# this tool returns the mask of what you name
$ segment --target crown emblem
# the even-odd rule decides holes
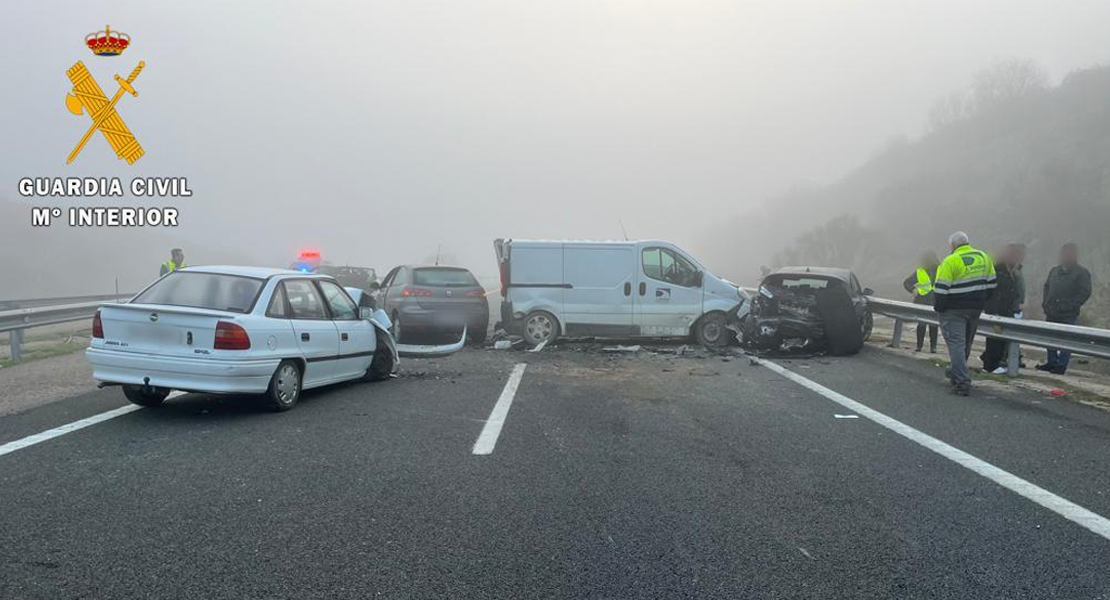
[[[127,34],[116,31],[112,31],[106,24],[105,30],[88,34],[85,39],[86,44],[93,53],[99,56],[118,56],[128,47],[131,37]]]

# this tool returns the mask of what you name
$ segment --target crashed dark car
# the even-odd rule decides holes
[[[866,298],[873,291],[862,287],[854,274],[849,269],[822,267],[786,267],[767,275],[752,298],[747,314],[736,318],[742,344],[749,349],[760,352],[787,354],[811,354],[848,355],[857,353],[870,336],[873,323],[872,316],[867,307]]]

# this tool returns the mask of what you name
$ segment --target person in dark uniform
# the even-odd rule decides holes
[[[1052,268],[1044,284],[1042,306],[1048,322],[1073,325],[1077,323],[1082,306],[1090,299],[1092,288],[1090,272],[1078,263],[1078,246],[1070,241],[1061,248],[1059,264]],[[1047,362],[1035,367],[1036,369],[1062,375],[1068,368],[1071,352],[1061,349],[1047,348]]]
[[[936,270],[939,264],[939,259],[934,251],[927,251],[921,256],[918,268],[905,279],[903,283],[904,288],[913,295],[913,303],[932,306],[935,301],[934,287]],[[937,353],[938,326],[924,323],[918,321],[916,331],[916,352],[922,351],[926,330],[928,331],[930,342],[930,353]]]
[[[984,307],[984,314],[1013,318],[1018,311],[1019,299],[1019,292],[1017,279],[1018,267],[1018,251],[1016,245],[1011,244],[1002,251],[995,262],[996,280],[996,288]],[[1008,342],[999,338],[987,337],[985,351],[980,356],[983,366],[983,371],[995,374],[1005,374],[1008,369],[1003,363],[1008,351]]]

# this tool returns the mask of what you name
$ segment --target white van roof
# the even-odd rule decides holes
[[[552,239],[548,240],[540,239],[507,239],[506,242],[513,244],[544,245],[553,244],[601,244],[624,245],[631,245],[657,243],[667,244],[673,246],[673,243],[665,240],[647,239],[633,240],[601,240],[579,239]]]

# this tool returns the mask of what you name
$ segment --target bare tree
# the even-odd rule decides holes
[[[1045,70],[1032,60],[1024,59],[1006,59],[998,62],[991,66],[979,71],[974,77],[970,91],[970,105],[976,112],[999,103],[1023,97],[1046,89],[1048,79]]]
[[[928,117],[928,128],[930,132],[935,132],[959,122],[968,117],[968,104],[966,92],[954,92],[937,100],[929,111]]]

